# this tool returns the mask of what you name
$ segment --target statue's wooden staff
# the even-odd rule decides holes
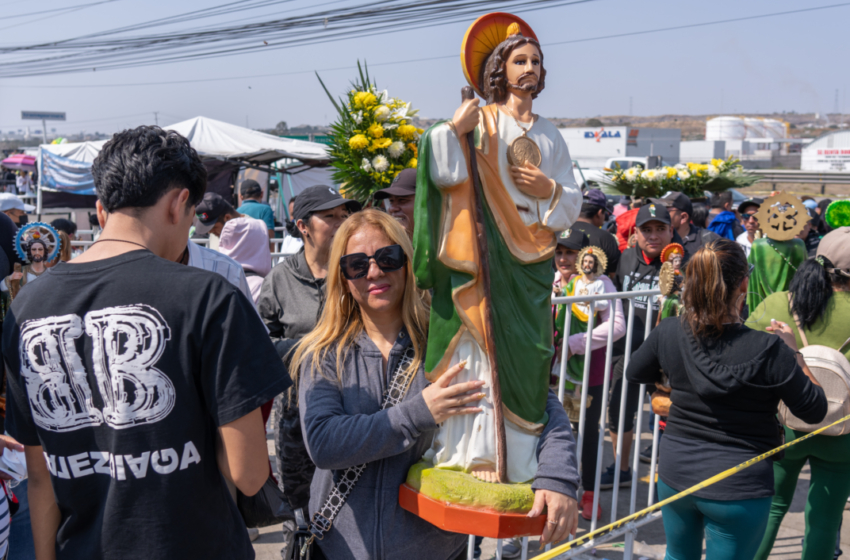
[[[471,176],[473,184],[473,203],[475,210],[477,246],[479,254],[479,274],[484,294],[483,318],[485,330],[485,343],[491,371],[491,395],[493,407],[497,441],[497,475],[500,482],[508,483],[506,438],[497,360],[495,347],[494,328],[491,313],[491,298],[489,256],[483,205],[484,198],[477,165],[474,130],[466,134],[469,152]],[[462,99],[466,101],[474,98],[473,88],[466,86],[462,88]]]

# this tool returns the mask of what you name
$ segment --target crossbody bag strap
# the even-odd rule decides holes
[[[789,303],[789,310],[791,313],[798,330],[800,337],[804,347],[809,346],[807,339],[798,316],[793,310],[791,303],[792,299],[792,295],[789,291],[787,295]]]
[[[331,528],[333,521],[352,492],[356,483],[360,478],[368,464],[363,464],[347,468],[343,472],[338,483],[334,485],[329,495],[320,509],[314,514],[310,527],[311,534],[320,541]],[[394,372],[382,401],[382,410],[398,405],[403,399],[410,384],[410,380],[415,375],[416,371],[408,371],[408,367],[413,361],[415,353],[411,345],[401,358]]]

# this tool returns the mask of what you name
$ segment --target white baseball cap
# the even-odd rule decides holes
[[[26,204],[16,195],[12,193],[0,193],[0,212],[4,212],[9,210],[16,209],[22,210],[26,212],[31,212],[35,210],[35,206]]]

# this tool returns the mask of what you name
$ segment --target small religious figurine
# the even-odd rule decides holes
[[[607,258],[603,250],[594,246],[588,246],[581,250],[576,259],[576,267],[578,274],[574,276],[568,281],[564,290],[564,296],[589,295],[605,293],[605,287],[600,277],[604,272],[607,266]],[[587,332],[590,313],[590,303],[574,303],[571,307],[572,316],[570,322],[570,335]],[[583,382],[585,355],[570,355],[567,364],[567,372],[569,377],[567,389],[572,389]],[[556,328],[559,333],[565,332],[565,324],[566,306],[560,305],[556,318]],[[610,301],[602,300],[594,303],[594,314],[609,307]],[[556,339],[556,347],[561,340]]]
[[[682,265],[684,258],[684,248],[679,243],[671,243],[663,249],[660,258],[662,266],[659,272],[659,288],[662,292],[660,298],[660,312],[657,319],[656,324],[669,317],[678,317],[681,306],[681,290],[684,278],[682,271]]]
[[[23,266],[15,262],[12,274],[6,277],[0,284],[0,291],[8,294],[10,303],[15,298],[22,287],[27,284],[34,281],[47,270],[47,263],[59,253],[61,242],[58,234],[50,225],[39,223],[33,223],[25,226],[18,231],[15,240],[15,247],[21,259],[29,263]]]
[[[543,51],[531,28],[518,17],[503,13],[491,13],[476,20],[466,33],[460,55],[467,82],[488,103],[480,109],[478,99],[466,98],[449,121],[435,125],[425,133],[420,141],[414,239],[414,268],[420,288],[433,290],[426,367],[427,377],[434,382],[450,367],[465,360],[468,366],[454,379],[455,383],[484,379],[482,413],[451,418],[441,425],[427,458],[439,469],[462,471],[487,482],[522,483],[533,480],[537,467],[537,445],[547,421],[546,405],[553,352],[550,297],[554,275],[551,263],[559,232],[571,227],[579,213],[582,195],[574,180],[569,150],[557,127],[532,111],[533,100],[544,90],[546,75]]]
[[[808,256],[805,242],[797,237],[810,220],[807,210],[800,199],[787,193],[779,192],[767,199],[755,214],[764,237],[754,240],[747,261],[755,267],[750,276],[747,298],[747,304],[750,310],[754,310],[767,296],[773,293],[787,290],[798,267]]]

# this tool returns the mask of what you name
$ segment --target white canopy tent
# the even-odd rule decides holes
[[[192,146],[203,159],[213,159],[251,166],[267,166],[276,161],[283,159],[297,160],[310,167],[327,165],[329,161],[326,146],[318,143],[279,137],[201,116],[164,127],[178,133],[187,138]],[[39,176],[37,212],[42,213],[42,189],[64,192],[91,194],[93,185],[90,172],[91,165],[106,141],[40,145],[38,158]]]

